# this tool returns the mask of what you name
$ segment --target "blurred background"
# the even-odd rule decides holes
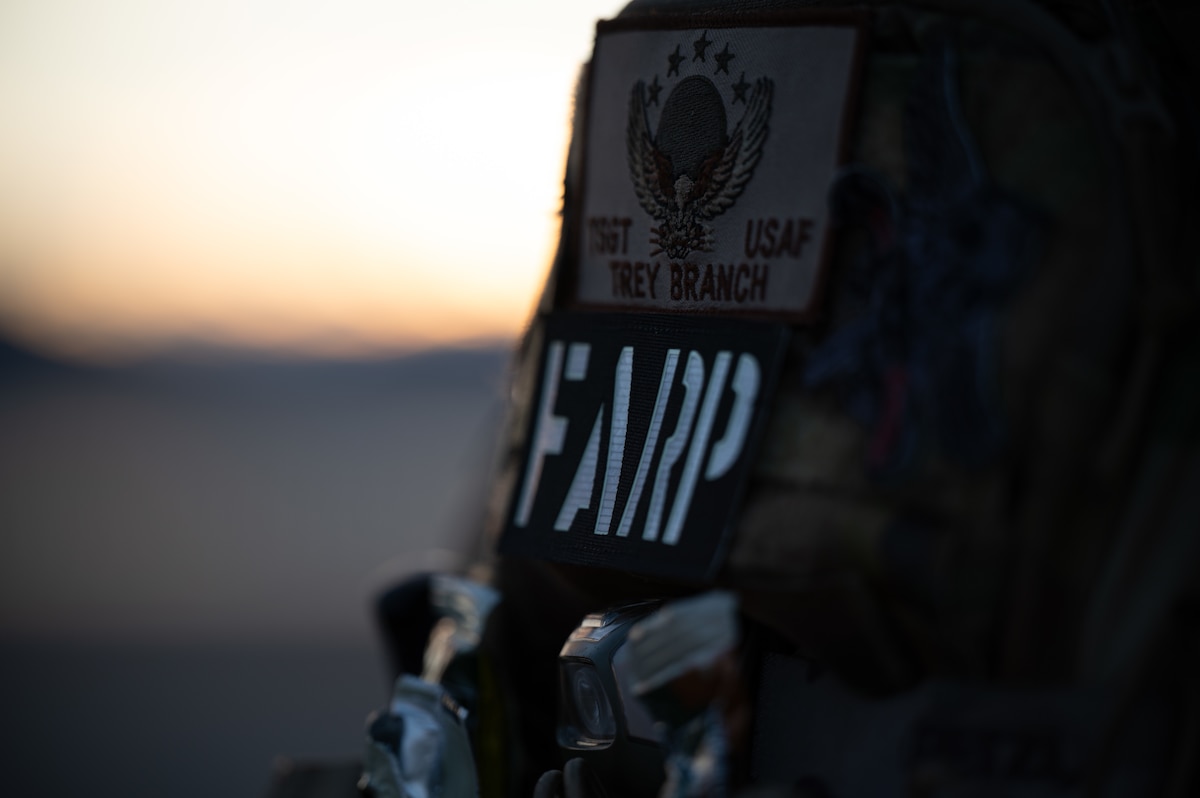
[[[408,573],[452,564],[472,533],[501,411],[509,347],[526,321],[553,249],[574,81],[591,48],[595,19],[614,15],[621,2],[416,3],[397,0],[247,0],[200,3],[177,0],[8,0],[0,5],[0,601],[0,795],[255,796],[264,793],[275,756],[358,757],[365,714],[385,701],[390,687],[369,611],[372,597]]]

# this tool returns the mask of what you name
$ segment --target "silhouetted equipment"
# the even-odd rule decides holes
[[[941,0],[717,3],[698,0],[635,0],[614,20],[599,23],[594,56],[582,75],[566,175],[561,242],[543,295],[516,359],[510,407],[475,576],[497,591],[468,658],[477,683],[446,688],[472,707],[474,755],[481,795],[992,795],[999,796],[1200,794],[1200,393],[1199,260],[1191,234],[1200,222],[1196,101],[1178,3]],[[392,614],[429,629],[425,608]]]

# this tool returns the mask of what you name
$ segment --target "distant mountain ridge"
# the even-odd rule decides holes
[[[87,368],[46,356],[13,341],[0,337],[0,384],[20,379],[25,377],[42,376],[90,370]]]
[[[190,382],[217,379],[251,383],[296,380],[325,384],[378,382],[382,388],[433,386],[453,389],[492,388],[502,379],[512,352],[512,343],[500,341],[471,346],[444,346],[391,355],[350,357],[311,356],[273,351],[201,345],[188,345],[162,351],[125,363],[104,366],[79,363],[42,354],[12,340],[0,337],[0,384],[11,384],[46,378],[159,379]]]

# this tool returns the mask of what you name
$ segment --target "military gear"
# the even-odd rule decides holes
[[[667,777],[660,794],[664,798],[711,798],[727,795],[730,788],[731,732],[745,732],[742,728],[731,729],[730,718],[737,717],[747,709],[738,673],[722,680],[721,667],[738,642],[736,597],[726,591],[715,591],[669,603],[631,628],[629,646],[637,696],[659,722],[662,743],[667,751],[665,766]]]
[[[655,794],[662,779],[663,754],[654,720],[638,700],[636,686],[638,671],[629,634],[647,616],[653,617],[661,602],[656,601],[640,601],[626,604],[586,616],[564,642],[559,653],[558,746],[585,765],[592,778],[602,780],[613,794],[628,795]]]
[[[398,679],[389,708],[369,718],[364,771],[358,787],[364,795],[384,798],[468,798],[478,794],[472,750],[463,721],[466,714],[442,688],[406,674]]]
[[[634,689],[639,696],[656,690],[690,670],[705,667],[718,657],[736,646],[738,637],[736,596],[724,591],[715,591],[669,603],[633,627],[629,634],[631,668],[636,676]]]
[[[1158,4],[1102,2],[758,2],[637,1],[599,29],[596,60],[583,75],[566,178],[561,243],[538,310],[519,352],[505,451],[493,492],[489,539],[520,555],[495,561],[507,627],[532,651],[533,629],[566,637],[568,608],[582,615],[633,598],[668,598],[716,585],[737,593],[748,630],[743,650],[756,707],[754,749],[735,768],[738,783],[786,783],[812,794],[1185,794],[1198,790],[1196,580],[1200,556],[1200,350],[1196,306],[1199,272],[1185,232],[1198,222],[1196,109]],[[789,169],[786,106],[802,102],[762,55],[763,88],[720,67],[753,62],[742,42],[804,42],[846,52],[834,39],[762,31],[833,28],[858,31],[849,80],[841,157],[826,183],[828,214],[813,213],[807,239],[826,242],[808,298],[779,299],[765,288],[761,314],[749,309],[752,262],[742,272],[745,303],[733,308],[739,266],[722,263],[738,213],[752,213],[755,188],[775,166]],[[699,311],[714,332],[728,309],[744,324],[786,328],[786,356],[777,364],[741,345],[732,326],[726,352],[752,355],[771,394],[746,413],[765,426],[735,454],[751,463],[745,476],[713,466],[735,420],[734,370],[698,344],[693,382],[670,357],[689,358],[686,335],[655,350],[624,328],[684,329]],[[710,474],[742,480],[735,519],[721,534],[709,576],[664,577],[661,531],[646,535],[657,478],[667,498]],[[761,258],[807,263],[785,206],[749,219],[741,246]],[[566,470],[542,523],[519,513],[535,473]],[[568,392],[594,378],[585,349],[617,377],[582,400]],[[613,332],[612,345],[566,333],[591,321]],[[688,143],[671,105],[693,109],[699,143]],[[522,544],[530,526],[544,523],[544,563]],[[628,215],[588,215],[609,200]],[[677,498],[687,524],[708,524]],[[614,53],[641,60],[613,68]],[[722,117],[726,139],[708,129]]]
[[[1105,0],[750,0],[634,0],[615,20],[599,23],[594,57],[581,78],[565,180],[562,236],[544,292],[516,356],[512,395],[480,556],[502,600],[487,614],[470,658],[479,684],[475,756],[482,796],[599,796],[622,767],[618,733],[639,698],[619,684],[613,663],[568,666],[582,617],[602,627],[632,601],[670,601],[718,587],[738,597],[738,681],[754,711],[746,747],[731,734],[727,770],[700,768],[697,752],[722,748],[713,705],[678,717],[672,790],[743,794],[967,796],[1189,795],[1200,793],[1200,595],[1200,271],[1190,234],[1200,226],[1197,66],[1182,3]],[[406,783],[387,721],[369,743],[368,778]],[[661,774],[622,787],[621,795],[655,795]],[[425,631],[436,619],[405,599],[406,611]],[[652,709],[663,679],[649,678],[645,698]],[[655,654],[646,674],[675,675]],[[616,636],[591,652],[617,658]]]

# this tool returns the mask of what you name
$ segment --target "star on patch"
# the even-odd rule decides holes
[[[706,61],[705,53],[708,46],[710,46],[713,42],[707,39],[707,31],[705,31],[700,39],[696,40],[693,44],[695,54],[692,61],[698,60],[702,62]]]
[[[652,83],[647,88],[648,96],[646,101],[646,105],[658,105],[659,95],[663,87],[659,83],[656,75]]]
[[[668,56],[669,66],[667,73],[668,77],[679,74],[679,70],[680,64],[687,58],[680,53],[680,46],[677,45],[674,52]]]
[[[745,73],[742,72],[738,82],[732,86],[734,92],[734,96],[731,104],[736,104],[739,100],[746,105],[746,93],[751,86],[745,80]]]
[[[726,74],[730,74],[728,68],[729,62],[737,56],[729,51],[728,42],[722,51],[714,56],[717,62],[715,74],[722,72]]]

